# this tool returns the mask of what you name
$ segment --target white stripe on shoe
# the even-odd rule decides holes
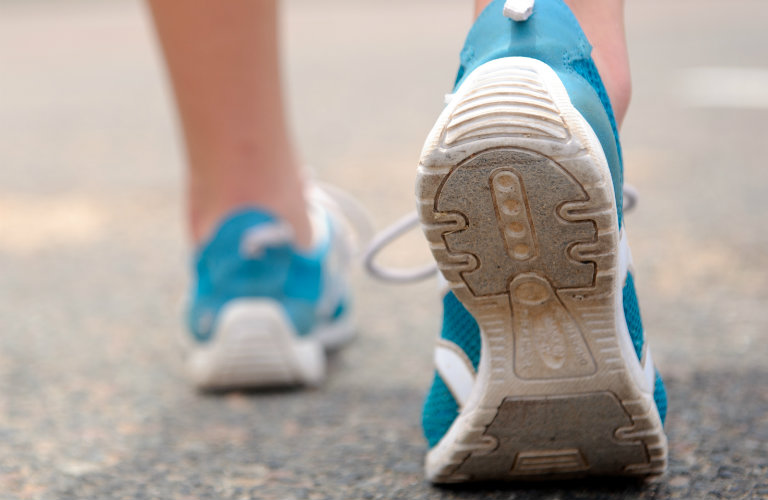
[[[464,406],[469,398],[475,379],[475,372],[472,363],[462,349],[454,343],[444,339],[440,339],[436,348],[434,358],[436,368],[438,373],[460,407]]]
[[[617,267],[619,282],[622,287],[626,280],[629,270],[632,266],[632,258],[630,249],[628,243],[626,229],[622,227],[620,235],[618,258],[618,263]]]
[[[617,298],[623,298],[623,288],[629,272],[632,267],[632,259],[631,252],[629,247],[626,228],[622,228],[620,234],[617,269],[619,280],[618,278],[617,283],[620,288],[617,294]],[[635,377],[640,387],[647,392],[652,392],[655,384],[655,368],[647,342],[643,343],[643,355],[640,364],[643,373]],[[630,347],[634,351],[622,303],[622,307],[616,309],[619,315],[617,323],[618,328],[622,332],[619,339],[623,339],[622,346],[627,354],[630,352]]]
[[[656,371],[651,352],[647,342],[644,342],[644,354],[642,362],[645,379],[649,386],[653,389],[655,389]]]

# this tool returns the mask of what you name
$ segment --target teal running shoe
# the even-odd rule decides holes
[[[648,476],[663,473],[667,459],[667,441],[662,427],[667,405],[664,390],[643,335],[622,212],[622,161],[618,135],[609,99],[590,55],[592,49],[570,10],[561,0],[537,0],[531,11],[519,8],[534,2],[496,0],[477,18],[464,47],[454,93],[425,142],[418,170],[417,192],[420,221],[445,282],[444,325],[435,353],[436,375],[424,406],[423,427],[429,446],[426,462],[427,479],[439,483],[481,480],[517,480],[602,475]]]
[[[310,212],[314,233],[312,249],[306,252],[295,249],[291,227],[262,209],[246,208],[233,213],[221,223],[211,239],[200,248],[195,257],[194,283],[187,313],[188,331],[184,338],[186,368],[193,383],[201,389],[252,388],[319,384],[325,377],[326,351],[340,347],[355,336],[350,316],[346,272],[354,244],[351,227],[327,197],[315,196]]]

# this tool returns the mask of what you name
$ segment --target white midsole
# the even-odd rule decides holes
[[[214,335],[209,341],[199,342],[185,335],[183,339],[186,369],[194,384],[202,388],[250,387],[287,385],[318,385],[325,377],[326,349],[334,349],[349,341],[355,335],[348,313],[331,323],[321,325],[305,336],[299,336],[279,303],[271,299],[255,298],[242,298],[230,301],[220,310]]]

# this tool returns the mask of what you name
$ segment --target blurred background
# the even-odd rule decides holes
[[[667,426],[671,442],[671,470],[661,481],[647,485],[607,482],[465,489],[434,489],[422,480],[421,463],[425,449],[419,426],[421,399],[431,379],[431,346],[440,325],[440,306],[434,281],[394,289],[354,272],[360,339],[335,359],[328,385],[314,391],[206,396],[195,393],[184,380],[177,345],[189,260],[183,214],[183,160],[171,98],[144,4],[126,0],[0,0],[0,491],[0,499],[149,498],[768,498],[768,176],[765,148],[768,143],[768,4],[763,0],[649,0],[627,2],[628,32],[634,81],[634,99],[622,133],[627,180],[640,190],[640,206],[627,219],[646,331],[672,398]],[[463,38],[471,22],[471,3],[460,0],[329,1],[287,0],[282,6],[284,68],[293,127],[302,153],[319,177],[351,192],[369,207],[378,229],[413,208],[413,182],[421,144],[451,88]],[[417,233],[384,256],[390,264],[419,264],[429,256]]]

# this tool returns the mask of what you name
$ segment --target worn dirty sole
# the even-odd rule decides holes
[[[418,170],[417,192],[421,222],[435,258],[452,291],[479,323],[482,339],[482,354],[473,391],[449,431],[426,455],[426,477],[437,483],[483,480],[515,480],[592,475],[656,475],[666,467],[666,440],[653,398],[653,385],[631,346],[624,321],[621,298],[619,228],[610,172],[599,141],[589,125],[573,106],[563,85],[551,67],[529,58],[503,58],[482,65],[467,78],[439,118],[426,143]]]

